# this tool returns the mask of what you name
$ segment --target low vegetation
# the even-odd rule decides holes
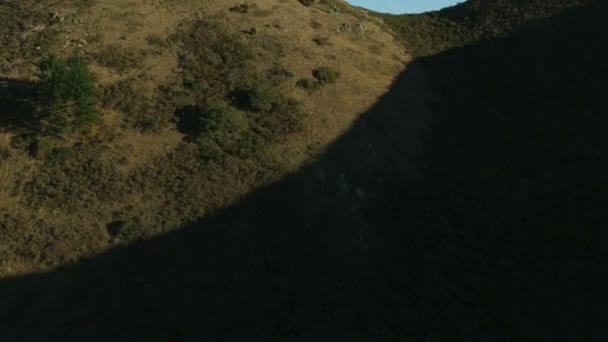
[[[103,47],[99,52],[94,54],[95,62],[102,66],[110,68],[120,73],[126,72],[127,70],[141,67],[141,65],[143,58],[143,52],[132,49],[126,49],[111,45]],[[148,42],[151,44],[162,45],[162,41],[158,41],[158,37],[149,37]]]
[[[334,83],[340,77],[340,72],[332,68],[328,67],[320,67],[312,71],[314,79],[306,78],[298,80],[296,84],[297,86],[307,90],[312,91],[316,90],[328,84]]]

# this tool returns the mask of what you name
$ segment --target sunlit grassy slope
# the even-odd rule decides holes
[[[0,53],[0,149],[2,157],[0,191],[0,275],[26,272],[72,261],[116,245],[167,232],[224,208],[252,190],[282,178],[319,154],[385,91],[409,58],[376,18],[340,3],[313,4],[307,7],[297,1],[258,1],[246,4],[211,1],[93,1],[4,1],[0,3],[0,41],[3,47]],[[100,120],[86,134],[52,135],[42,127],[47,120],[40,106],[37,63],[50,54],[69,55],[79,50],[94,78]],[[124,235],[114,227],[131,226]]]

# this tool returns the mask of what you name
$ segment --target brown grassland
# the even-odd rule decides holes
[[[95,0],[91,1],[25,1],[0,3],[0,15],[7,24],[0,31],[0,39],[11,48],[0,51],[0,77],[13,84],[37,81],[36,64],[47,54],[69,55],[76,49],[83,55],[95,80],[101,119],[89,135],[58,140],[39,136],[25,123],[8,124],[18,108],[6,107],[0,114],[0,152],[0,276],[41,270],[92,255],[115,245],[168,232],[227,206],[258,187],[277,181],[315,158],[385,92],[410,58],[379,19],[342,3],[315,4],[305,7],[295,1],[277,0],[254,1],[240,11],[230,10],[239,5],[221,1],[135,0],[116,1]],[[234,89],[268,83],[272,90],[294,105],[283,110],[299,116],[297,128],[285,130],[254,113],[258,131],[266,126],[275,133],[256,133],[255,153],[237,154],[229,153],[219,161],[201,159],[195,142],[179,126],[179,111],[190,106],[204,106],[214,101],[230,101]],[[297,86],[297,79],[314,79],[313,71],[320,68],[335,70],[339,78],[312,91]],[[129,235],[115,235],[108,226],[132,221],[136,226]],[[15,89],[4,89],[5,98],[18,96]]]

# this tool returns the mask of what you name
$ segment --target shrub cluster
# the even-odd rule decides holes
[[[264,74],[258,72],[252,62],[259,53],[270,45],[273,52],[281,47],[275,46],[273,41],[261,41],[259,46],[246,44],[237,33],[231,32],[222,22],[197,20],[173,35],[171,39],[182,46],[184,51],[180,59],[181,83],[162,89],[168,95],[163,97],[172,99],[179,105],[180,129],[192,135],[201,148],[203,156],[207,159],[221,160],[225,154],[240,156],[254,156],[263,150],[269,143],[278,141],[287,134],[297,131],[301,127],[302,116],[298,109],[297,102],[282,95],[276,87],[293,75],[283,66],[275,65]],[[206,126],[201,126],[195,122],[202,119],[207,120]]]
[[[320,85],[324,85],[326,84],[333,83],[339,78],[340,74],[339,72],[331,68],[327,67],[320,67],[320,68],[313,70],[313,75],[317,80]]]
[[[190,124],[194,140],[199,147],[203,158],[217,161],[221,161],[226,153],[235,154],[239,152],[249,127],[245,113],[223,102],[219,102],[205,107],[193,107],[183,116],[184,120]]]
[[[236,91],[233,100],[236,105],[248,111],[248,115],[252,132],[265,143],[276,142],[285,136],[301,129],[303,116],[298,109],[298,102],[293,99],[285,97],[274,88],[262,83],[246,89]]]
[[[340,72],[332,68],[328,67],[321,67],[316,69],[312,72],[314,79],[307,78],[301,79],[297,81],[296,85],[307,90],[312,91],[319,89],[319,88],[328,84],[333,83],[339,78]]]

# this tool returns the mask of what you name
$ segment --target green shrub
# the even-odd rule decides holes
[[[305,6],[309,6],[313,4],[316,1],[312,0],[298,0],[299,2]]]
[[[65,134],[90,131],[91,126],[99,117],[95,102],[95,89],[93,81],[84,60],[76,50],[71,56],[65,58],[52,55],[42,60],[39,65],[40,79],[37,85],[38,92],[36,101],[43,118],[44,130],[48,133],[60,136]]]
[[[331,68],[327,67],[320,67],[320,68],[313,70],[313,75],[317,80],[319,83],[319,85],[323,85],[331,83],[333,83],[339,78],[340,74],[339,72]]]
[[[190,108],[189,113],[183,116],[184,123],[189,124],[194,136],[194,140],[198,145],[204,158],[218,161],[222,159],[225,153],[238,153],[244,136],[249,127],[246,115],[241,111],[223,102],[219,102],[208,106],[204,108],[196,107]]]
[[[328,37],[324,37],[318,36],[314,38],[313,37],[313,41],[318,45],[321,46],[330,45]]]
[[[304,78],[297,81],[296,84],[299,87],[309,90],[313,90],[317,89],[318,85],[318,82],[313,79],[308,78]]]
[[[263,138],[263,142],[278,142],[289,134],[299,131],[302,127],[303,115],[299,110],[299,102],[294,99],[281,97],[279,101],[275,103],[272,112],[266,112],[252,113],[250,117],[250,122],[251,130]]]
[[[190,104],[195,103],[200,104],[223,101],[231,91],[257,82],[257,75],[251,63],[255,56],[250,45],[245,42],[226,25],[221,22],[213,21],[197,20],[190,23],[171,36],[170,40],[180,45],[183,49],[179,57],[180,78],[184,81],[180,85],[191,98],[183,104]]]
[[[256,85],[251,88],[244,90],[238,90],[233,93],[233,98],[236,104],[243,109],[255,112],[267,113],[273,111],[278,103],[281,101],[281,95],[276,89],[266,85]]]
[[[131,239],[137,236],[139,232],[139,226],[135,220],[131,219],[120,221],[114,221],[108,225],[108,230],[112,236],[123,239]]]
[[[297,81],[296,86],[303,88],[310,91],[314,91],[327,84],[334,83],[341,74],[337,71],[328,67],[321,67],[316,69],[312,73],[315,79],[305,78],[301,79]]]
[[[267,71],[267,78],[272,86],[277,86],[284,82],[285,80],[294,76],[287,68],[279,64],[276,64]]]

